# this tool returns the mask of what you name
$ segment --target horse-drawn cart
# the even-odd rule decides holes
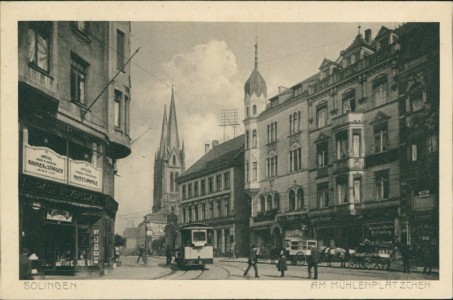
[[[288,255],[287,259],[294,265],[299,264],[303,265],[307,263],[307,257],[311,255],[311,247],[317,247],[317,240],[304,240],[300,238],[294,237],[285,239],[285,249]]]
[[[390,267],[392,261],[391,256],[392,251],[393,253],[393,248],[391,244],[369,244],[365,243],[358,246],[355,253],[351,254],[348,262],[348,266],[352,268],[375,269],[388,270]]]

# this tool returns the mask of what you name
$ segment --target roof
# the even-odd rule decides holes
[[[256,67],[255,67],[250,76],[246,82],[244,86],[244,92],[245,94],[251,96],[254,92],[257,97],[260,97],[263,93],[266,98],[267,94],[267,87],[266,83],[264,79]]]
[[[243,165],[244,141],[244,134],[237,137],[227,141],[211,149],[208,153],[203,156],[197,161],[180,176],[178,177],[177,182],[183,182],[190,179],[198,176],[207,172],[212,172],[232,165],[240,159],[240,165]],[[242,157],[239,156],[242,154]]]
[[[341,55],[345,54],[362,47],[365,47],[372,50],[375,50],[370,44],[366,42],[361,33],[359,33],[354,40],[350,46],[343,51]]]

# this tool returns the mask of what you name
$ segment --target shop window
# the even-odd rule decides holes
[[[209,177],[208,180],[208,191],[209,193],[213,193],[214,191],[214,179],[213,177]]]
[[[86,93],[85,89],[86,83],[87,68],[88,64],[83,60],[79,57],[72,53],[71,54],[71,59],[70,82],[70,93],[71,101],[76,102],[81,104],[85,104],[86,97],[85,93]]]
[[[294,190],[290,190],[289,193],[289,210],[292,211],[296,210],[296,194]]]
[[[206,181],[207,180],[203,179],[201,181],[201,194],[202,196],[206,195]]]
[[[361,179],[359,178],[357,178],[353,180],[353,192],[354,202],[356,203],[360,203],[361,201]]]
[[[273,203],[272,197],[273,196],[269,195],[267,197],[267,209],[265,210],[272,210],[273,205],[271,204],[273,204],[272,201]]]
[[[274,196],[274,209],[279,210],[280,208],[280,198],[278,193],[275,193]]]
[[[383,171],[379,171],[375,172],[375,179],[376,199],[379,200],[384,200],[389,199],[389,170],[381,170]]]
[[[410,102],[410,106],[411,112],[419,111],[420,110],[424,108],[424,88],[422,84],[418,83],[412,87],[408,93],[409,100]]]
[[[257,180],[257,162],[253,162],[253,171],[252,169],[253,175],[253,181],[256,182]]]
[[[257,109],[256,105],[253,105],[253,110],[252,108],[253,114],[254,115],[258,114],[257,113]]]
[[[388,90],[387,81],[387,77],[385,76],[381,76],[381,77],[373,82],[373,93],[374,103],[375,107],[377,107],[387,103]]]
[[[224,175],[224,188],[225,190],[230,189],[230,172],[225,172]]]
[[[348,135],[346,131],[336,134],[336,152],[337,159],[343,159],[348,157]]]
[[[336,199],[338,204],[348,203],[348,184],[347,177],[343,177],[343,176],[336,179],[336,193],[337,191]]]
[[[121,106],[122,94],[120,91],[116,90],[115,89],[114,98],[114,125],[117,129],[118,128],[120,127],[121,115]]]
[[[260,211],[263,212],[265,211],[265,202],[266,200],[264,196],[262,195],[261,194],[260,201]]]
[[[198,197],[199,195],[199,191],[198,184],[199,184],[197,180],[195,183],[194,181],[194,197]]]
[[[325,183],[318,184],[317,188],[317,192],[318,208],[325,208],[329,206],[329,191],[328,184],[327,182]]]
[[[378,153],[383,152],[388,150],[388,126],[387,122],[385,122],[374,126],[375,148],[375,152]]]
[[[124,73],[123,66],[124,68],[125,49],[125,35],[122,31],[118,30],[117,31],[117,69],[123,71]]]
[[[257,148],[257,132],[258,131],[254,130],[252,132],[252,148]]]
[[[31,65],[38,68],[40,70],[48,73],[50,69],[50,49],[51,49],[50,45],[52,26],[52,22],[41,22],[29,22],[29,28],[27,32],[27,40],[28,60]]]
[[[316,120],[317,128],[321,128],[326,126],[327,124],[327,105],[323,105],[323,106],[318,107],[316,113]]]
[[[351,90],[342,95],[342,100],[343,114],[345,114],[349,112],[355,112],[355,90]]]
[[[328,147],[327,143],[322,143],[317,146],[318,165],[318,169],[319,168],[327,167],[328,163]]]
[[[305,206],[304,199],[304,192],[302,188],[299,188],[297,192],[297,209],[302,210],[303,210]]]

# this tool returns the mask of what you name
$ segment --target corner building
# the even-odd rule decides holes
[[[407,29],[411,27],[424,28],[428,24],[406,24],[393,30],[382,27],[373,39],[371,30],[359,32],[348,47],[341,51],[337,59],[333,60],[326,58],[320,63],[319,72],[289,88],[280,87],[277,95],[267,100],[261,75],[257,76],[257,62],[250,78],[245,85],[245,189],[251,200],[251,243],[281,247],[284,238],[291,237],[312,238],[318,240],[319,245],[353,248],[365,239],[373,241],[390,242],[396,239],[406,243],[411,241],[407,234],[408,214],[403,211],[412,209],[403,204],[406,195],[402,194],[402,173],[408,173],[406,160],[401,153],[401,145],[407,138],[401,122],[402,110],[410,94],[401,91],[401,72],[414,64],[431,65],[426,81],[419,89],[423,91],[431,86],[432,98],[423,97],[419,106],[430,112],[428,102],[437,102],[435,68],[437,62],[430,53],[439,50],[435,43],[421,51],[416,51],[413,45],[416,33],[425,33],[416,37],[423,41],[429,38],[429,34],[438,34],[438,30]],[[406,60],[402,68],[402,53],[413,53]],[[438,157],[438,153],[434,149],[431,156]],[[434,179],[431,185],[435,186],[439,183]],[[258,108],[255,115],[253,108],[254,104]],[[431,162],[434,169],[437,163]],[[424,190],[436,190],[431,187]]]
[[[19,22],[18,77],[19,100],[19,229],[20,249],[27,248],[38,256],[38,266],[46,274],[78,275],[83,273],[98,274],[103,268],[112,266],[114,255],[114,225],[118,204],[115,198],[114,176],[117,172],[117,161],[131,154],[129,133],[130,129],[129,109],[131,100],[131,90],[130,66],[126,64],[130,56],[130,22],[76,22]]]

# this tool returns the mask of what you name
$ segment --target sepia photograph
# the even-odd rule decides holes
[[[246,17],[243,11],[240,18],[210,20],[185,18],[88,17],[76,14],[38,17],[28,13],[7,24],[15,28],[10,36],[16,40],[7,55],[16,56],[7,67],[18,71],[8,81],[14,97],[7,101],[2,93],[2,153],[15,153],[2,156],[2,179],[13,177],[6,211],[2,192],[2,278],[15,283],[23,297],[41,297],[43,292],[57,292],[49,298],[70,297],[88,286],[113,286],[80,296],[84,298],[318,298],[317,292],[342,292],[332,297],[346,297],[353,290],[370,293],[385,292],[393,299],[400,293],[425,293],[451,278],[451,244],[451,200],[451,156],[451,127],[451,96],[451,87],[440,84],[452,74],[441,64],[446,53],[451,70],[451,53],[442,50],[445,19],[418,20],[412,17],[315,20],[278,17],[270,20]],[[160,293],[112,293],[121,287],[147,284]],[[310,290],[305,294],[285,294],[285,286]],[[215,285],[220,285],[238,291],[215,293]],[[256,291],[267,286],[275,286],[271,294]],[[211,286],[199,295],[194,289],[206,284]],[[6,71],[2,54],[2,79]],[[4,133],[4,126],[18,126]],[[172,7],[161,9],[171,16]],[[448,162],[447,174],[440,162]],[[241,294],[250,285],[257,288]],[[5,145],[5,135],[13,142]],[[4,172],[6,162],[12,171]],[[451,281],[445,291],[451,294]],[[17,298],[9,291],[7,299]],[[127,12],[141,10],[136,6]],[[192,291],[181,291],[187,285]]]

